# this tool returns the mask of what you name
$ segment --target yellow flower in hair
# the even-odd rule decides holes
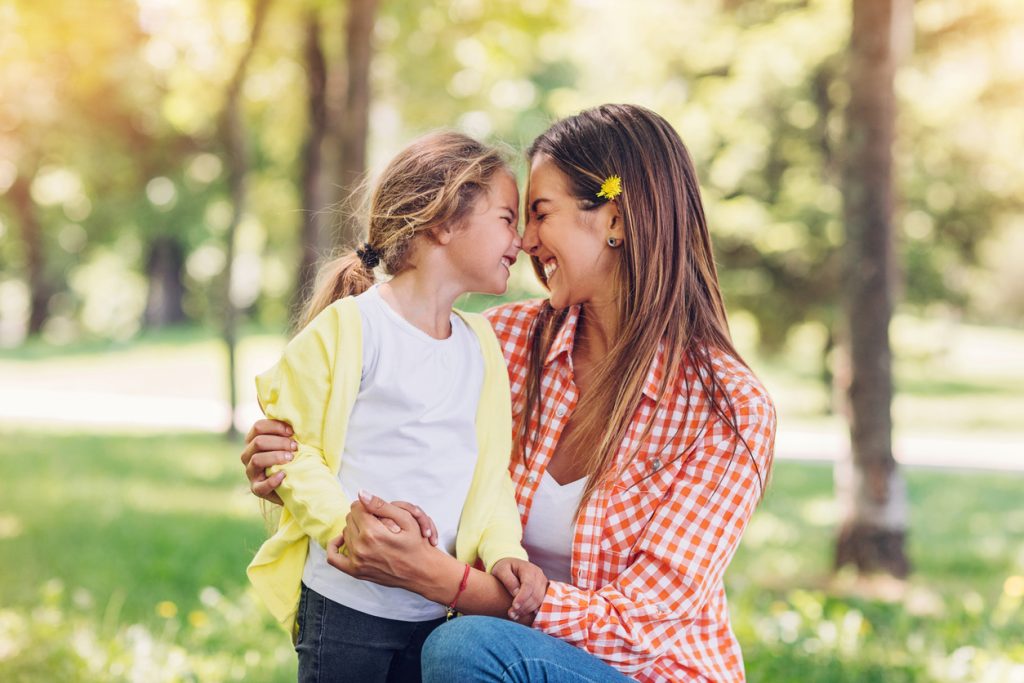
[[[615,174],[605,179],[601,186],[600,190],[597,194],[597,198],[605,198],[612,201],[622,193],[621,178]]]

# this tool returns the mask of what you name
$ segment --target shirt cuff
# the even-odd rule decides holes
[[[548,588],[540,608],[533,623],[533,627],[551,635],[571,643],[581,641],[583,630],[581,626],[586,610],[587,601],[583,590],[566,583],[555,581],[549,581]]]

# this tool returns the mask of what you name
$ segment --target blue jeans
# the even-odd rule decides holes
[[[299,658],[298,683],[356,682],[361,683],[415,683],[420,681],[420,653],[424,640],[438,626],[444,622],[444,618],[423,622],[406,622],[372,616],[336,603],[303,585],[297,617],[299,629],[295,648]]]
[[[467,681],[512,683],[625,682],[633,680],[585,651],[539,631],[513,622],[491,617],[469,616],[458,618],[434,630],[422,648],[423,683],[453,683]]]

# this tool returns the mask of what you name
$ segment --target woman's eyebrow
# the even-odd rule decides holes
[[[533,201],[530,206],[530,210],[533,212],[537,212],[538,206],[541,202],[550,202],[550,200],[546,198],[538,198]]]

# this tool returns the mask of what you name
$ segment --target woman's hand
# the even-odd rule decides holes
[[[351,576],[383,585],[416,590],[422,579],[430,577],[431,561],[446,556],[431,545],[421,530],[420,522],[409,511],[397,505],[387,503],[378,497],[360,492],[360,499],[352,504],[343,535],[333,540],[327,548],[327,559],[329,564]],[[389,527],[388,521],[399,528],[397,534]],[[436,538],[436,531],[430,534]]]
[[[508,615],[511,620],[530,625],[546,594],[549,580],[539,567],[527,561],[516,558],[502,558],[491,567],[491,574],[500,580],[513,599]]]
[[[297,442],[292,438],[293,430],[287,423],[268,419],[262,419],[255,422],[246,437],[246,445],[240,458],[250,483],[250,490],[255,495],[277,505],[283,505],[282,500],[275,491],[285,477],[285,472],[279,472],[271,477],[266,476],[267,468],[289,462],[293,457],[293,452],[297,450]]]

